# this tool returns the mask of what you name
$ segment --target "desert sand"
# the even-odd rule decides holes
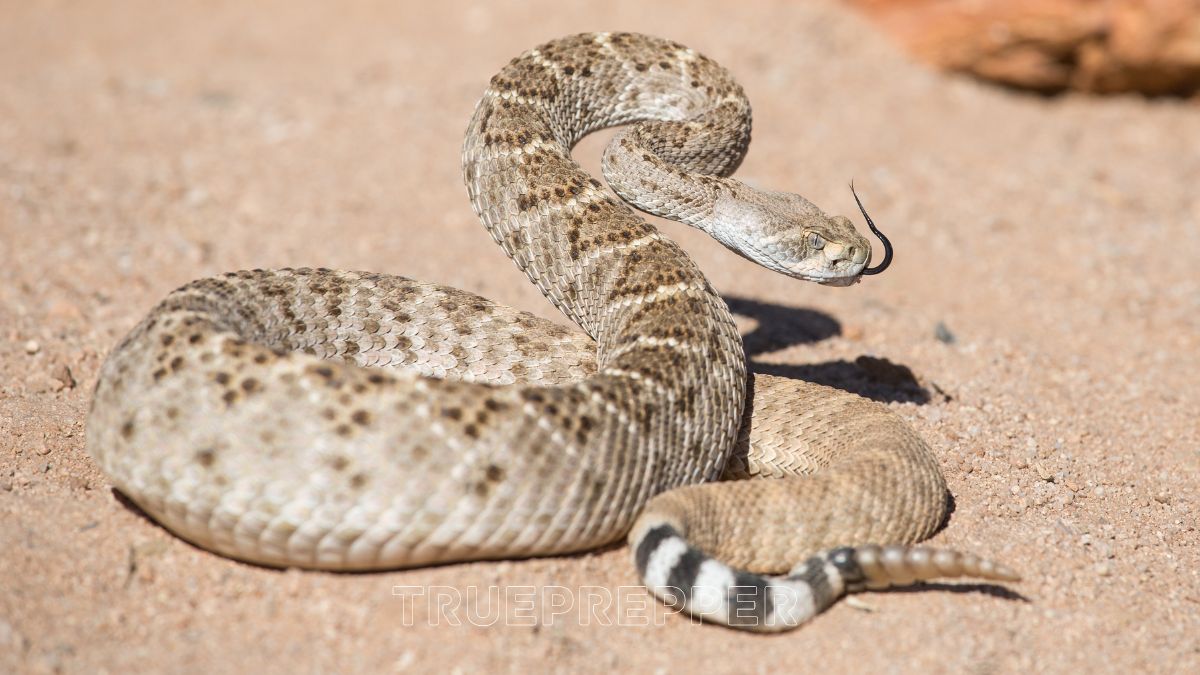
[[[1026,96],[914,65],[853,12],[827,3],[622,2],[378,3],[212,2],[6,3],[0,28],[0,670],[11,672],[231,671],[672,672],[1196,672],[1200,667],[1200,422],[1200,105],[1183,100]],[[547,39],[584,30],[631,30],[664,35],[703,51],[737,73],[755,107],[755,140],[738,176],[758,186],[799,191],[829,212],[857,216],[846,182],[853,178],[874,218],[896,243],[893,268],[850,289],[825,288],[766,273],[683,225],[660,225],[690,252],[739,314],[754,369],[831,383],[882,401],[917,427],[939,454],[956,508],[934,543],[992,556],[1022,570],[1026,580],[1006,587],[951,583],[856,596],[792,633],[764,638],[650,613],[624,546],[570,557],[466,564],[362,575],[271,570],[234,562],[184,543],[119,501],[85,450],[84,423],[102,357],[164,294],[193,278],[244,268],[310,266],[382,271],[451,284],[563,322],[475,221],[461,183],[458,148],[473,106],[494,71],[514,55]],[[392,592],[395,587],[523,590],[494,625],[476,625]],[[558,587],[576,600],[588,588],[623,598],[625,614],[553,611]],[[576,149],[582,163],[597,169],[604,133]],[[906,366],[911,379],[864,356]]]

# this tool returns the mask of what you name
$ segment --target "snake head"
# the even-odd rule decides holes
[[[806,199],[793,193],[761,191],[738,184],[720,194],[714,204],[712,215],[701,225],[710,235],[738,254],[766,268],[796,278],[833,286],[848,286],[860,280],[861,275],[879,273],[891,260],[890,246],[883,237],[887,251],[884,264],[872,269],[866,267],[871,257],[871,244],[856,231],[850,220],[843,216],[828,216]]]

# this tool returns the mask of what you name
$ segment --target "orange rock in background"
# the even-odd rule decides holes
[[[964,72],[1012,86],[1046,92],[1055,92],[1069,89],[1102,93],[1134,91],[1150,94],[1192,94],[1200,91],[1200,0],[846,0],[871,17],[918,58],[941,68]]]

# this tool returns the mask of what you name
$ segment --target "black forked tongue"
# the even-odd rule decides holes
[[[893,249],[891,244],[887,237],[877,229],[875,225],[865,209],[854,188],[853,181],[850,185],[855,200],[871,231],[879,238],[883,245],[885,253],[884,257],[881,263],[874,267],[865,269],[860,273],[863,275],[873,275],[881,273],[891,264],[893,256]]]

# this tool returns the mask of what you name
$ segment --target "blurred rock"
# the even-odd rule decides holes
[[[847,0],[878,23],[917,58],[944,69],[969,73],[978,77],[1016,87],[1049,93],[1074,90],[1098,93],[1139,92],[1151,95],[1188,95],[1200,92],[1200,0],[885,0]]]
[[[937,340],[945,344],[951,344],[955,343],[957,339],[953,332],[951,332],[944,322],[940,321],[935,325],[934,335]]]
[[[51,377],[63,385],[58,389],[66,388],[70,389],[75,387],[77,383],[69,367],[65,364],[59,364],[52,370]]]

